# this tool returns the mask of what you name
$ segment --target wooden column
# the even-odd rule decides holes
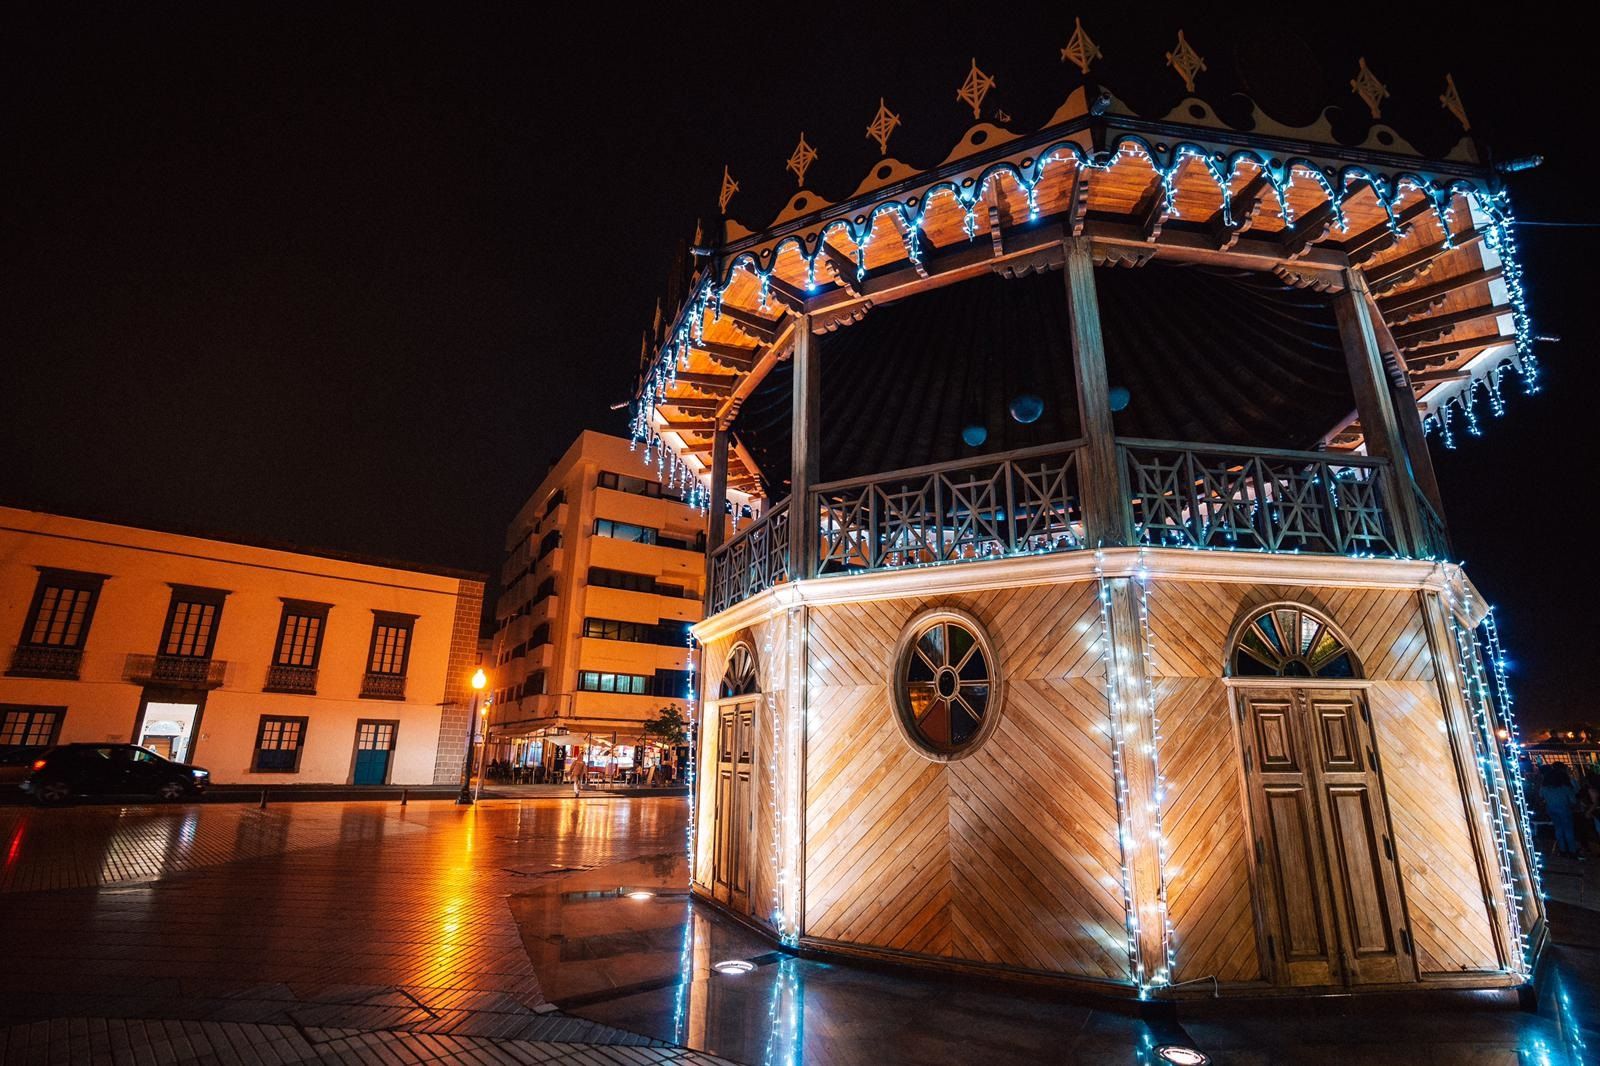
[[[1410,460],[1418,488],[1443,521],[1443,508],[1441,495],[1417,404],[1417,397],[1410,384],[1406,361],[1370,295],[1366,301],[1367,312],[1383,357],[1393,406],[1401,433],[1401,441]]]
[[[1378,343],[1367,309],[1370,296],[1364,276],[1355,269],[1344,271],[1345,288],[1335,299],[1336,316],[1368,454],[1388,461],[1391,467],[1388,501],[1399,527],[1397,531],[1401,549],[1411,554],[1420,544],[1421,525],[1414,489],[1416,478],[1403,438]]]
[[[1086,543],[1090,548],[1126,544],[1130,541],[1128,509],[1121,493],[1104,350],[1094,276],[1094,266],[1088,238],[1072,237],[1065,241],[1065,269],[1080,427],[1085,446],[1080,455],[1080,479]]]
[[[1147,984],[1172,980],[1166,969],[1165,916],[1161,901],[1162,877],[1159,834],[1159,793],[1152,754],[1156,749],[1155,722],[1147,698],[1151,682],[1148,676],[1147,649],[1140,617],[1142,589],[1132,577],[1104,577],[1110,649],[1105,663],[1115,701],[1109,712],[1118,719],[1112,726],[1120,728],[1122,770],[1126,790],[1121,818],[1123,860],[1128,870],[1128,904],[1138,921],[1136,979]]]
[[[730,438],[730,429],[720,423],[714,433],[712,446],[705,561],[705,594],[703,598],[708,609],[712,601],[714,569],[713,557],[717,550],[724,542],[728,523],[726,514],[727,496],[727,474]]]
[[[791,484],[789,522],[791,575],[795,579],[808,578],[815,575],[819,532],[817,510],[809,505],[810,490],[819,481],[821,393],[820,369],[809,314],[796,315],[793,357]]]

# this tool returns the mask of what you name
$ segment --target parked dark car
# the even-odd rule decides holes
[[[209,772],[201,768],[174,762],[136,745],[76,743],[53,747],[37,758],[21,788],[41,804],[60,804],[81,796],[150,796],[170,802],[202,794],[209,783]]]

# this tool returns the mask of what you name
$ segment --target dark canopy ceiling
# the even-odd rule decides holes
[[[1015,280],[991,275],[873,309],[862,321],[818,338],[823,386],[821,478],[827,481],[1075,439],[1079,432],[1064,277],[1057,271]],[[1113,417],[1118,436],[1286,448],[1311,447],[1355,408],[1329,296],[1287,286],[1270,274],[1197,266],[1154,263],[1135,269],[1100,268],[1096,273],[1110,384],[1129,390],[1129,404]],[[776,367],[743,406],[734,431],[758,462],[770,497],[784,497],[790,468],[790,402],[792,363]],[[1038,421],[1023,425],[1009,410],[1020,395],[1043,401]],[[974,448],[962,440],[967,427],[983,427],[985,440]]]

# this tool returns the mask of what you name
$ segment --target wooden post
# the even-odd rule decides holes
[[[1416,395],[1410,384],[1409,375],[1405,360],[1387,325],[1383,320],[1370,296],[1365,303],[1385,365],[1392,403],[1401,432],[1402,443],[1410,460],[1417,485],[1442,522],[1444,513],[1441,495],[1417,404]]]
[[[1158,817],[1159,791],[1152,754],[1157,748],[1154,719],[1147,701],[1149,685],[1147,654],[1140,615],[1142,590],[1132,577],[1104,577],[1110,645],[1105,665],[1116,702],[1108,711],[1120,719],[1112,727],[1121,729],[1122,771],[1126,790],[1122,809],[1123,859],[1128,871],[1129,905],[1138,922],[1136,981],[1148,984],[1170,982],[1174,977],[1167,972],[1165,916],[1161,901],[1162,882],[1161,847]]]
[[[1065,273],[1070,314],[1079,421],[1085,445],[1081,454],[1080,485],[1087,547],[1125,545],[1130,539],[1126,500],[1122,499],[1103,342],[1089,238],[1069,237],[1065,242]]]
[[[1368,454],[1388,461],[1391,471],[1388,498],[1397,522],[1400,547],[1408,554],[1414,554],[1420,545],[1422,527],[1414,489],[1417,482],[1396,414],[1390,384],[1383,367],[1382,357],[1367,307],[1370,296],[1364,276],[1355,269],[1344,271],[1345,288],[1335,299],[1336,316]]]
[[[810,490],[819,481],[821,392],[820,370],[809,314],[796,315],[793,360],[791,490],[789,510],[790,568],[792,579],[805,579],[815,575],[819,534],[817,510],[809,504]]]
[[[705,557],[705,580],[703,600],[708,613],[712,602],[715,567],[713,557],[724,542],[727,526],[727,476],[730,430],[720,423],[713,436]]]

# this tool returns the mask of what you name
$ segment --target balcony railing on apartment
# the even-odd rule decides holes
[[[269,667],[263,690],[271,692],[314,695],[316,690],[318,672],[317,668],[275,664]]]
[[[1387,461],[1358,454],[1251,449],[1125,438],[1117,440],[1122,537],[1126,543],[1214,550],[1429,559],[1448,558],[1445,524],[1421,493],[1415,493],[1420,527],[1403,536],[1394,497],[1395,478]],[[1072,442],[819,485],[810,495],[819,531],[814,576],[880,571],[1078,550],[1086,546],[1080,479],[1082,443]],[[794,576],[789,544],[790,501],[785,500],[712,553],[708,610],[714,614]]]
[[[406,679],[403,675],[384,674],[369,672],[364,675],[359,697],[370,699],[404,700]]]
[[[157,683],[188,687],[213,688],[220,687],[225,681],[228,665],[226,661],[211,659],[161,655],[129,654],[125,662],[124,679],[135,683]]]
[[[52,646],[19,645],[14,647],[6,674],[14,676],[62,679],[78,679],[83,654],[81,649]]]

